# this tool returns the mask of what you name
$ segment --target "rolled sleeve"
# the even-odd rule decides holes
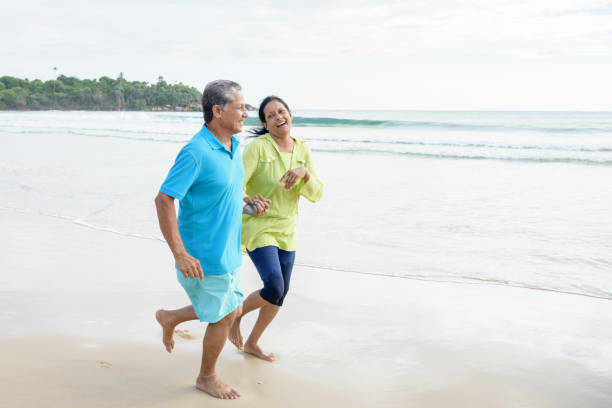
[[[311,153],[307,146],[303,145],[306,149],[306,164],[305,166],[308,170],[310,174],[310,178],[308,182],[301,182],[299,193],[310,201],[314,203],[320,200],[323,194],[323,184],[318,176],[313,162]]]

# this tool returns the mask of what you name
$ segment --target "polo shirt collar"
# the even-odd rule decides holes
[[[232,157],[238,148],[240,143],[236,135],[232,135],[231,139],[232,147],[231,153],[228,148],[213,135],[211,131],[207,127],[205,123],[202,128],[201,133],[204,137],[204,138],[208,143],[212,150],[224,150],[229,153]]]

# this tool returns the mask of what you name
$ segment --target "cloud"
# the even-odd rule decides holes
[[[579,61],[577,78],[598,71],[597,81],[606,82],[607,78],[598,67],[609,68],[612,55],[612,2],[596,0],[416,0],[411,2],[390,0],[304,0],[300,2],[254,1],[239,0],[222,4],[191,0],[170,2],[159,0],[56,1],[22,0],[5,7],[0,17],[0,34],[5,40],[0,50],[4,74],[46,78],[56,74],[51,68],[58,65],[61,73],[86,77],[118,74],[121,70],[130,79],[154,81],[158,75],[201,86],[206,78],[227,77],[249,82],[256,95],[264,95],[271,91],[302,98],[310,92],[312,105],[331,85],[341,89],[349,102],[364,95],[353,89],[355,82],[377,78],[388,84],[380,94],[374,85],[364,90],[378,104],[401,107],[401,95],[391,95],[396,85],[409,81],[401,90],[409,93],[416,90],[434,106],[443,92],[455,92],[457,104],[465,103],[466,86],[492,87],[479,78],[489,77],[489,70],[513,66],[525,70],[537,66],[557,66],[552,61]],[[502,80],[509,81],[499,98],[509,95],[525,81],[528,75],[514,76],[508,75]],[[493,94],[481,91],[480,106]],[[428,76],[424,84],[409,79]],[[453,82],[441,89],[442,78]],[[538,81],[546,81],[546,75],[539,72]],[[601,98],[593,87],[593,101]],[[556,83],[550,81],[547,90],[555,89]],[[482,64],[483,60],[499,61],[494,64]],[[533,64],[531,60],[541,60],[543,64]],[[543,95],[541,106],[547,101]]]
[[[26,1],[15,4],[2,19],[1,36],[13,39],[4,48],[4,52],[43,53],[60,55],[81,54],[88,57],[102,51],[111,57],[140,58],[157,54],[171,58],[184,56],[186,50],[214,58],[311,58],[476,55],[540,56],[561,55],[612,55],[611,27],[612,23],[611,4],[599,1],[436,1],[432,2],[360,1],[306,1],[297,6],[268,1],[254,3],[239,1],[230,5],[217,6],[195,1],[169,2],[156,1],[100,2],[63,1],[58,3]]]

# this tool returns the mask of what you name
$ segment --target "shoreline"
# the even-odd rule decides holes
[[[453,280],[451,277],[433,278],[425,276],[407,275],[397,275],[362,271],[336,267],[327,267],[295,262],[295,266],[299,266],[303,268],[329,271],[350,274],[362,275],[411,280],[426,282],[461,285],[471,285],[494,286],[523,289],[526,290],[547,292],[573,296],[583,297],[603,300],[612,301],[612,297],[601,296],[578,292],[572,292],[568,291],[542,287],[537,287],[506,282],[501,282],[493,280],[481,279],[466,277],[461,280],[457,279]]]
[[[335,272],[339,273],[381,277],[411,280],[425,282],[429,282],[460,285],[472,285],[495,286],[546,292],[604,300],[612,300],[612,298],[598,295],[551,288],[530,286],[525,284],[516,283],[466,277],[461,280],[450,277],[435,278],[431,277],[414,275],[398,275],[373,272],[330,266],[322,266],[296,261],[295,266],[301,268]],[[80,227],[94,231],[107,233],[122,237],[133,238],[166,243],[162,236],[154,236],[125,232],[110,228],[92,225],[80,219],[54,214],[44,213],[39,211],[22,209],[11,207],[5,207],[0,205],[0,211],[4,210],[20,214],[39,215],[65,221]],[[247,256],[243,256],[243,262],[250,262]]]

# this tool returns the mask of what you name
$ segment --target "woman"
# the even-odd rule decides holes
[[[259,108],[259,118],[263,126],[250,132],[256,137],[244,150],[243,157],[246,195],[250,197],[258,194],[272,200],[267,213],[259,217],[243,215],[242,234],[242,246],[253,262],[263,282],[263,288],[252,293],[244,301],[241,315],[236,318],[230,333],[230,339],[237,348],[268,361],[275,361],[274,353],[265,353],[258,344],[260,337],[276,315],[288,291],[295,255],[295,233],[299,199],[302,195],[314,203],[322,197],[323,186],[316,174],[313,164],[310,151],[304,142],[291,136],[292,114],[288,106],[280,97],[268,96],[262,102]],[[244,344],[240,330],[241,316],[259,308],[259,315],[251,333]]]

